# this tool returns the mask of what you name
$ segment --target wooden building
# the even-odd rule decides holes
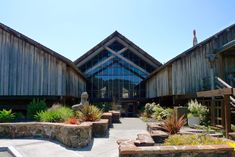
[[[116,31],[89,51],[73,62],[48,48],[18,32],[0,23],[0,104],[9,107],[9,102],[13,100],[12,104],[25,100],[25,99],[32,100],[32,98],[45,98],[52,101],[63,101],[67,100],[75,102],[80,96],[81,92],[88,90],[92,101],[116,101],[125,104],[134,104],[146,101],[149,99],[168,100],[166,105],[173,104],[177,104],[177,100],[191,98],[195,98],[198,91],[203,91],[219,88],[215,78],[218,77],[234,87],[235,85],[235,24],[227,28],[207,39],[197,44],[197,40],[192,41],[195,45],[191,48],[180,54],[163,65],[158,61],[125,37]],[[132,109],[127,107],[127,111]]]
[[[176,104],[176,99],[187,98],[192,98],[196,97],[196,92],[201,91],[217,88],[218,85],[216,84],[215,77],[219,77],[229,84],[234,87],[235,85],[235,24],[221,31],[209,38],[195,45],[191,48],[180,54],[172,59],[149,75],[149,77],[145,80],[146,86],[146,97],[150,98],[171,99],[172,103]]]
[[[3,105],[9,105],[10,100],[14,101],[11,103],[16,103],[26,99],[31,99],[37,97],[44,98],[55,101],[69,99],[67,100],[75,99],[79,98],[81,93],[86,90],[86,80],[84,76],[70,60],[64,57],[50,49],[44,46],[20,33],[0,23],[0,103]]]
[[[87,85],[87,90],[90,96],[92,102],[113,102],[117,104],[122,105],[125,110],[125,115],[130,115],[136,111],[137,105],[140,100],[145,99],[145,86],[141,82],[147,78],[155,69],[160,67],[162,64],[117,31],[113,33],[89,51],[83,55],[74,62],[79,69],[84,73],[89,83]]]

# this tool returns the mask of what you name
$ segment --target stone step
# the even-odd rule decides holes
[[[153,146],[155,143],[151,136],[149,135],[151,134],[138,134],[135,142],[134,142],[136,146]]]

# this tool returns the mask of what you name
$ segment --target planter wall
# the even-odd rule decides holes
[[[74,125],[59,123],[55,123],[35,122],[25,122],[21,123],[1,123],[0,126],[0,137],[4,138],[8,137],[9,138],[20,138],[29,137],[31,138],[38,137],[56,140],[69,147],[82,147],[87,146],[90,142],[91,144],[92,136],[92,125],[88,123],[83,123],[79,125]]]
[[[215,145],[195,146],[157,146],[141,147],[137,147],[134,143],[134,141],[128,140],[121,140],[123,141],[118,141],[119,147],[119,157],[157,157],[155,156],[164,157],[199,157],[197,156],[204,157],[233,157],[234,148],[231,147],[227,145]]]
[[[106,113],[103,113],[101,119],[108,119],[109,123],[109,126],[112,126],[112,113],[108,112],[104,112]]]
[[[107,135],[109,127],[109,123],[108,119],[101,119],[101,120],[93,122],[86,122],[84,123],[88,123],[92,124],[92,136],[95,137],[105,137]]]
[[[121,116],[120,111],[110,111],[108,112],[112,113],[112,122],[115,123],[120,123],[120,114]]]

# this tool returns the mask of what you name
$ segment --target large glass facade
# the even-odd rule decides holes
[[[122,57],[113,54],[115,51],[116,53],[126,47],[116,41],[115,41],[107,47],[113,50],[113,52],[109,52],[106,48],[100,52],[94,57],[88,61],[80,67],[81,71],[85,73],[90,83],[87,87],[88,92],[92,98],[111,99],[115,98],[117,99],[136,98],[145,97],[145,87],[141,83],[148,75],[148,74],[154,70],[154,67],[147,63],[128,49],[119,54],[129,60],[127,61],[122,59]]]

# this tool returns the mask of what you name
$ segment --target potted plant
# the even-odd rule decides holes
[[[206,106],[204,106],[196,100],[192,100],[188,102],[188,110],[189,112],[187,116],[188,120],[188,126],[190,127],[194,127],[198,125],[205,119],[206,115],[209,111]]]

